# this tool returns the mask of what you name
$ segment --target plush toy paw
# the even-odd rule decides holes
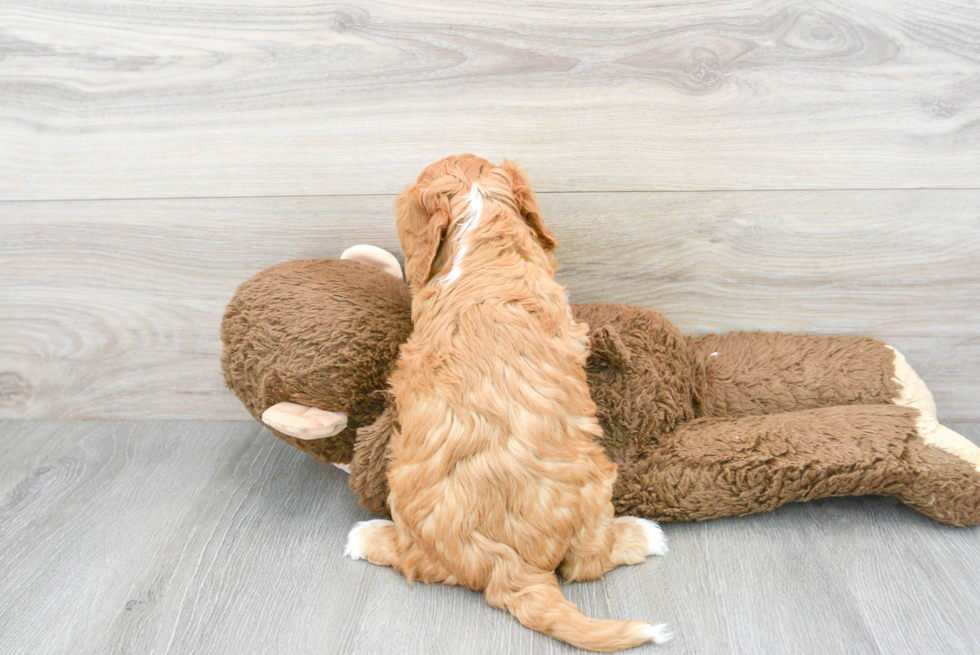
[[[263,423],[280,432],[299,439],[308,440],[327,438],[335,436],[346,428],[348,420],[346,414],[328,411],[288,402],[280,402],[263,411],[262,418]]]
[[[973,466],[976,471],[980,474],[980,448],[970,440],[949,428],[940,424],[934,415],[922,411],[916,422],[917,433],[928,444],[951,454]]]
[[[899,387],[897,397],[893,400],[894,404],[918,409],[925,414],[937,415],[937,408],[932,393],[918,375],[912,368],[904,356],[896,349],[886,344],[886,347],[894,353],[893,368],[894,366],[893,380]]]

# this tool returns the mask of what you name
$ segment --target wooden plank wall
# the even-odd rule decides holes
[[[0,418],[245,418],[245,413],[220,385],[217,330],[223,308],[238,283],[267,265],[293,258],[337,255],[348,245],[366,241],[398,252],[390,211],[392,198],[429,161],[454,152],[473,151],[493,159],[517,158],[531,174],[548,221],[559,236],[563,278],[578,302],[606,300],[650,305],[690,332],[774,329],[878,336],[902,350],[934,390],[944,420],[980,421],[980,15],[962,3],[916,1],[627,3],[620,2],[398,3],[355,0],[342,4],[249,0],[190,2],[8,2],[0,3]]]

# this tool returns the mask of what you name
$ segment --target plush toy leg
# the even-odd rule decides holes
[[[697,520],[767,511],[789,502],[844,495],[886,495],[895,497],[932,518],[951,525],[980,525],[980,471],[973,461],[931,444],[934,438],[923,431],[920,411],[894,405],[853,405],[732,419],[704,418],[688,423],[669,434],[647,457],[632,465],[621,466],[613,499],[618,513],[665,521]],[[955,436],[968,443],[971,454],[980,450],[960,435]]]
[[[908,363],[903,355],[891,347],[887,346],[894,354],[894,380],[899,386],[898,393],[892,401],[898,405],[919,409],[920,413],[917,423],[919,432],[929,444],[942,449],[973,464],[980,472],[980,448],[964,437],[940,424],[936,416],[936,406],[930,391]]]
[[[892,378],[897,387],[896,393],[892,400],[893,404],[916,408],[927,414],[937,415],[937,408],[931,392],[910,365],[902,354],[890,346],[884,345],[893,355],[893,371]]]
[[[896,352],[882,342],[870,338],[817,336],[798,334],[733,332],[725,335],[708,335],[689,339],[695,367],[697,415],[729,418],[853,404],[884,404],[894,402],[900,396],[902,385],[896,378]],[[901,403],[918,408],[917,404]]]

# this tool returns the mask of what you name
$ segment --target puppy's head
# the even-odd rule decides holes
[[[473,183],[478,181],[496,199],[513,208],[532,230],[538,242],[546,252],[553,252],[557,244],[554,235],[542,220],[536,199],[524,172],[514,163],[505,160],[502,166],[495,166],[486,160],[471,154],[464,154],[443,159],[427,166],[419,176],[416,183],[406,188],[395,201],[394,211],[399,238],[406,257],[406,279],[415,292],[434,276],[433,265],[440,248],[453,223],[465,209],[463,202]]]

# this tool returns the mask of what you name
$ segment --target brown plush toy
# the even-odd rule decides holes
[[[590,324],[591,351],[587,377],[604,432],[603,447],[620,468],[613,498],[617,512],[662,521],[697,520],[771,510],[785,503],[833,496],[874,494],[892,496],[936,520],[956,526],[980,524],[980,447],[938,423],[931,394],[900,353],[882,342],[867,338],[739,332],[690,338],[653,310],[614,304],[576,305],[576,318]],[[400,346],[411,332],[410,295],[394,256],[373,247],[357,246],[339,259],[300,260],[272,266],[241,285],[228,307],[222,326],[225,382],[256,418],[282,439],[326,463],[350,464],[350,486],[365,508],[387,516],[386,451],[389,438],[399,425],[386,383]]]

